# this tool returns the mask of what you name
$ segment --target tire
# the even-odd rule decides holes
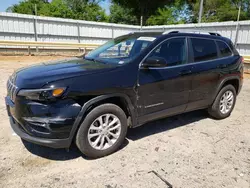
[[[88,113],[80,126],[76,136],[76,144],[80,151],[86,156],[92,158],[98,158],[109,155],[109,154],[113,153],[119,149],[123,143],[125,139],[127,132],[127,118],[123,110],[118,106],[113,104],[104,104],[96,107]],[[118,121],[114,125],[110,126],[113,122]],[[112,131],[108,129],[114,129],[115,127],[119,127]],[[98,135],[91,138],[94,134],[98,134]],[[111,131],[115,137],[111,136]],[[102,144],[102,139],[104,140],[104,144]],[[107,128],[101,128],[105,126]],[[103,124],[100,122],[104,122]],[[109,122],[106,124],[104,123]]]
[[[224,119],[230,116],[232,111],[233,111],[236,101],[236,96],[237,98],[235,87],[231,85],[227,85],[221,89],[214,101],[212,105],[208,110],[209,114],[214,118],[220,120],[220,119]],[[225,107],[224,109],[224,113],[221,109],[221,102],[223,98],[222,97],[226,95],[226,97],[228,93],[232,93],[233,97],[233,101],[231,102],[231,106],[230,108],[225,110]],[[229,104],[228,102],[227,104]]]

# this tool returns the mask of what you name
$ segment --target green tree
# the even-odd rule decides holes
[[[39,16],[40,11],[46,3],[47,5],[48,3],[48,1],[46,0],[28,0],[26,1],[22,1],[18,3],[20,4],[16,4],[8,8],[7,11],[15,13],[28,14],[35,15],[35,3],[37,6],[37,12]]]
[[[176,1],[175,3],[170,6],[166,6],[162,8],[158,8],[158,9],[154,15],[151,15],[147,21],[147,25],[162,25],[175,24],[186,23],[190,22],[190,15],[191,13],[189,5],[187,3],[180,1]]]
[[[134,25],[138,23],[138,21],[135,15],[133,15],[133,10],[130,8],[125,8],[120,6],[116,3],[112,3],[112,5],[110,7],[110,11],[109,22],[113,23],[126,24],[132,24]]]
[[[215,0],[217,1],[211,0],[204,0],[204,9],[202,19],[203,22],[211,22],[232,21],[236,21],[238,13],[239,5],[243,6],[242,7],[242,8],[240,16],[240,20],[245,20],[250,19],[250,1],[248,0]],[[199,12],[200,1],[197,0],[197,1],[192,4],[193,12],[193,22],[197,22],[197,20]]]
[[[147,19],[156,12],[159,7],[164,7],[165,5],[173,2],[173,0],[135,0],[113,0],[113,2],[119,4],[117,5],[121,6],[125,8],[128,8],[132,10],[132,15],[135,15],[138,21],[137,25],[138,24],[139,24],[140,17],[143,16],[143,24],[145,24]]]
[[[72,18],[72,12],[67,5],[64,0],[52,0],[50,4],[44,4],[39,12],[40,12],[41,17],[42,16],[58,17],[62,18]]]
[[[49,3],[48,0],[24,0],[8,8],[9,12],[26,14],[30,14],[34,15],[35,13],[35,3],[37,6],[37,14],[41,16],[48,16],[57,17],[68,18],[84,20],[93,21],[107,21],[108,19],[107,15],[106,15],[104,10],[99,6],[99,1],[91,0],[53,0]]]
[[[77,19],[93,21],[106,21],[108,20],[108,16],[106,15],[105,10],[100,7],[99,4],[100,1],[90,0],[65,0],[67,4],[68,8],[69,7],[73,14],[72,17],[73,19]]]

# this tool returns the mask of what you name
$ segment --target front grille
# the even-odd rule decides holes
[[[10,100],[14,101],[18,90],[18,87],[14,84],[13,83],[13,79],[11,79],[11,76],[7,82],[7,95],[12,99]]]

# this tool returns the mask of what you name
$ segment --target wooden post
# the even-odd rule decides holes
[[[79,45],[81,43],[80,32],[80,25],[78,21],[77,23],[77,27],[78,41]],[[81,48],[79,48],[79,53],[81,53]]]
[[[141,26],[140,30],[142,31],[143,25],[143,16],[141,16],[140,21],[140,26]]]
[[[113,25],[111,26],[112,32],[112,39],[114,39],[114,30]]]
[[[37,6],[35,3],[35,10],[34,23],[34,31],[35,41],[38,41],[37,27],[37,16],[36,18],[37,14]],[[38,48],[36,45],[36,51],[38,54]]]
[[[200,7],[199,14],[198,23],[202,23],[201,22],[203,11],[203,0],[200,0]]]
[[[31,53],[30,46],[28,46],[28,54],[30,57]]]
[[[240,3],[239,7],[237,20],[236,29],[235,41],[234,44],[236,48],[237,46],[238,40],[238,36],[240,25],[239,21],[240,19],[241,8],[241,4]]]

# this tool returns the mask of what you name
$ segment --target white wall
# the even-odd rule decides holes
[[[35,16],[29,15],[9,13],[0,13],[0,40],[14,40],[31,41],[35,41],[35,26],[36,24],[37,35],[38,41],[44,41],[73,42],[78,43],[79,41],[82,43],[101,44],[112,38],[135,31],[139,30],[138,26],[105,23],[76,20],[56,18]]]
[[[140,26],[95,22],[78,20],[44,17],[20,14],[8,13],[0,13],[0,40],[12,40],[31,41],[35,41],[35,27],[37,32],[37,40],[40,41],[68,42],[79,43],[102,44],[111,38],[136,31],[140,31]],[[217,22],[215,23],[189,24],[154,26],[149,26],[143,27],[143,31],[157,31],[180,30],[188,31],[191,30],[197,30],[212,31],[220,33],[223,36],[230,38],[235,43],[236,31],[237,22]],[[239,27],[238,33],[237,48],[242,55],[250,55],[250,21],[241,21]]]

